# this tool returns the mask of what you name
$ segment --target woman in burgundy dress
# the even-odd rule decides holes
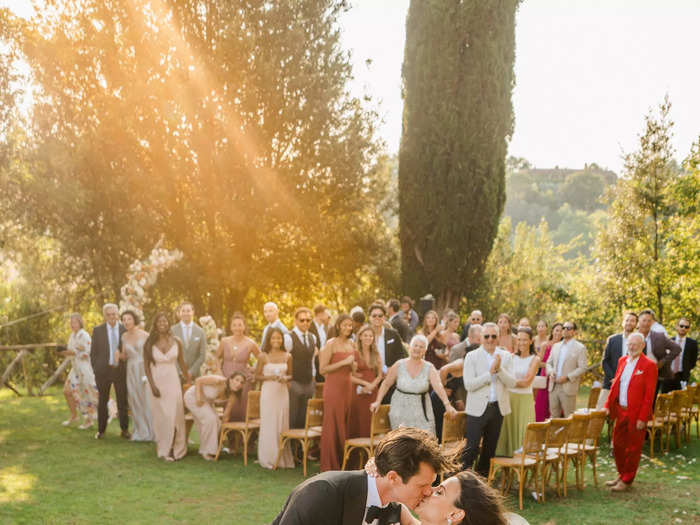
[[[357,365],[355,360],[356,352],[354,344],[350,338],[353,330],[353,320],[348,314],[341,314],[338,318],[335,325],[337,336],[327,342],[320,354],[320,372],[325,378],[323,391],[324,407],[321,442],[321,471],[340,470],[344,444],[346,438],[352,397],[351,375]]]
[[[372,327],[368,325],[364,325],[355,336],[360,348],[355,354],[355,359],[357,363],[357,370],[351,377],[353,387],[348,438],[361,437],[369,437],[370,433],[371,414],[369,408],[370,404],[375,401],[379,384],[383,377],[382,373],[381,358],[378,352]]]
[[[433,310],[429,310],[425,314],[421,333],[428,339],[428,347],[425,356],[425,360],[430,362],[434,365],[436,369],[440,369],[448,360],[448,353],[445,342],[441,336],[442,327],[440,326],[439,319],[437,312]]]
[[[556,322],[552,327],[548,341],[540,346],[540,350],[537,354],[540,358],[540,368],[538,375],[546,377],[546,363],[550,355],[553,345],[561,340],[562,336],[563,327],[562,323]],[[550,417],[548,388],[535,390],[535,416],[536,422],[542,422]]]

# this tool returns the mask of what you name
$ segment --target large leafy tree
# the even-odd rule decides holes
[[[505,198],[505,164],[508,140],[513,130],[512,90],[514,85],[514,31],[517,0],[445,2],[440,1],[413,0],[409,7],[403,72],[404,98],[403,130],[399,162],[400,235],[402,253],[402,273],[404,290],[415,297],[429,292],[436,296],[439,306],[456,306],[460,297],[475,290],[496,236]]]
[[[23,160],[31,168],[16,180],[23,197],[14,210],[27,225],[60,241],[70,271],[86,278],[101,299],[114,299],[130,261],[147,252],[162,235],[167,245],[185,252],[184,262],[167,276],[155,293],[159,300],[186,296],[216,315],[242,306],[250,290],[295,293],[304,301],[320,281],[342,279],[350,284],[374,272],[387,231],[376,212],[378,142],[374,139],[373,116],[346,89],[352,73],[347,54],[340,48],[337,16],[347,6],[340,0],[247,1],[201,0],[73,0],[43,3],[16,39],[30,66],[37,90],[32,123],[33,147]]]

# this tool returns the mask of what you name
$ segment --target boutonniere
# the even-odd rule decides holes
[[[635,375],[639,375],[643,374],[643,371],[641,370],[637,370],[635,373]]]
[[[387,340],[387,344],[393,343],[394,341],[393,337],[392,339]]]
[[[193,338],[194,341],[198,341],[200,339],[198,336],[196,337]]]

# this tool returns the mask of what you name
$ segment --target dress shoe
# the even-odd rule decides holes
[[[104,437],[104,433],[98,432],[95,435],[95,439],[103,439]]]
[[[630,485],[627,484],[620,480],[617,484],[612,487],[611,486],[611,491],[614,492],[624,492],[628,490],[630,486]]]
[[[606,486],[611,487],[615,486],[620,480],[619,476],[617,479],[611,480],[606,481],[605,484]]]
[[[131,438],[131,434],[126,430],[122,430],[121,433],[121,437],[125,439],[129,439]]]

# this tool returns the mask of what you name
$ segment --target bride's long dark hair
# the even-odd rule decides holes
[[[482,477],[469,470],[465,470],[455,476],[459,480],[461,492],[459,497],[455,504],[459,508],[465,511],[465,516],[459,524],[463,525],[507,525],[508,521],[502,499],[498,491],[488,485]]]
[[[169,322],[168,315],[164,312],[159,312],[154,316],[149,334],[144,344],[143,351],[144,365],[147,367],[154,363],[153,352],[153,347],[158,340],[160,335],[157,330],[157,324],[159,319],[163,317]]]

